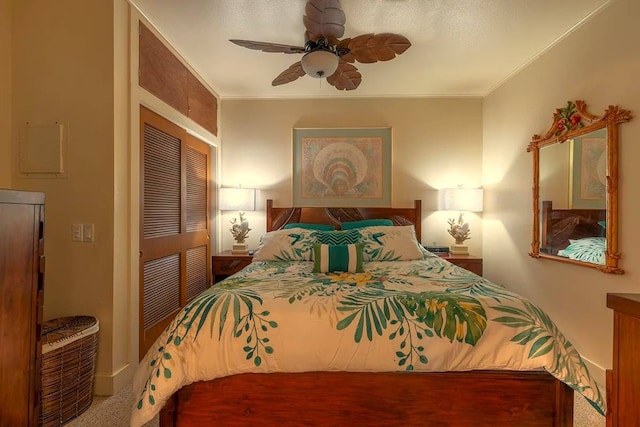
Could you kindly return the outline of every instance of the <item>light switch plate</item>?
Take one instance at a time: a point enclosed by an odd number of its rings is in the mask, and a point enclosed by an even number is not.
[[[94,224],[82,224],[82,237],[83,235],[82,241],[85,242],[94,242]]]
[[[72,237],[72,241],[76,241],[81,242],[83,241],[83,224],[73,224]]]

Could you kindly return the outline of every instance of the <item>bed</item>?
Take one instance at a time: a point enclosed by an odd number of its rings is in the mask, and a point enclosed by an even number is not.
[[[606,245],[606,209],[554,209],[551,201],[543,201],[541,212],[541,245],[540,252],[565,257],[570,259],[604,265],[606,261],[605,257]]]
[[[173,321],[142,360],[134,376],[135,403],[130,424],[138,426],[160,413],[160,426],[197,425],[306,425],[555,426],[573,425],[573,391],[580,391],[603,415],[606,409],[603,398],[579,354],[538,307],[505,289],[428,252],[418,244],[415,231],[421,228],[420,200],[411,208],[277,208],[267,201],[267,230],[252,264],[198,296]],[[305,228],[319,223],[347,228],[345,222],[368,226],[335,232]]]

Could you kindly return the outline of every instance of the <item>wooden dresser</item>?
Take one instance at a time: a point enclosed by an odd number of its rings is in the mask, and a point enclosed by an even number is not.
[[[0,348],[0,426],[37,426],[40,412],[41,379],[40,375],[41,361],[41,334],[43,299],[44,257],[43,235],[44,227],[44,194],[0,189],[0,335],[1,339]]]
[[[607,427],[628,427],[640,425],[640,294],[622,294],[608,293],[607,298],[607,306],[614,310],[613,363],[613,371],[607,371],[607,386],[608,404]]]

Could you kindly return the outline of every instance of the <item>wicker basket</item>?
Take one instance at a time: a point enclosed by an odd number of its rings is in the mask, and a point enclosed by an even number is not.
[[[97,345],[97,333],[99,329],[98,321],[94,317],[84,316],[74,316],[50,320],[43,325],[42,340],[42,393],[40,425],[45,426],[59,426],[80,415],[91,405]]]

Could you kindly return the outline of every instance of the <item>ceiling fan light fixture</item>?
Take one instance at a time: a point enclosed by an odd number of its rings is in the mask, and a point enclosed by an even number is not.
[[[301,60],[294,63],[282,72],[271,82],[273,87],[292,82],[305,75],[315,78],[326,78],[327,83],[339,90],[354,90],[361,84],[362,76],[353,62],[367,63],[366,64],[390,60],[406,51],[411,45],[408,39],[402,35],[391,33],[369,33],[343,39],[346,19],[339,0],[306,0],[303,22],[306,31],[304,35],[305,43],[304,47],[258,41],[231,39],[234,44],[247,48],[265,52],[290,54],[295,53],[305,54]]]
[[[339,58],[335,53],[329,50],[318,49],[307,53],[302,57],[301,64],[303,69],[308,76],[316,78],[323,78],[331,76],[336,70],[338,66]]]

